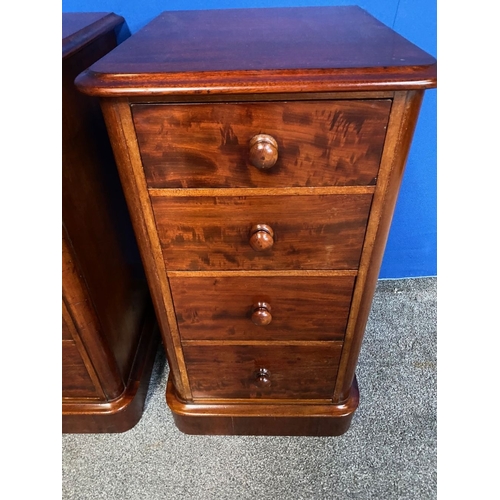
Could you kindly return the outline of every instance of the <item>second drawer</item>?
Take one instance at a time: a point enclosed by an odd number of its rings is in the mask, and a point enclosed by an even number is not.
[[[169,277],[179,331],[183,340],[343,340],[356,276],[265,276],[209,277]]]
[[[186,271],[215,270],[357,269],[361,253],[372,197],[372,193],[354,194],[249,196],[152,196],[152,204],[165,263],[168,270],[182,270]]]

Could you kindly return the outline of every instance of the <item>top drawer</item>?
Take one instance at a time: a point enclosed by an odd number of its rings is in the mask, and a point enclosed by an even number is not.
[[[360,100],[187,104],[138,104],[131,106],[148,187],[154,188],[289,187],[375,185],[382,152],[391,104],[391,100]],[[256,167],[252,162],[258,163],[263,157],[267,165],[276,159],[274,165],[266,168]],[[266,135],[255,143],[250,141],[257,135]]]

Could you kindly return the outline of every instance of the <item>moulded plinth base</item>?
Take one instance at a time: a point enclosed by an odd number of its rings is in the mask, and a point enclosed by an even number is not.
[[[260,403],[228,402],[207,402],[185,403],[178,399],[171,379],[169,378],[167,386],[166,397],[168,405],[173,414],[175,422],[179,430],[186,434],[207,435],[226,435],[327,436],[337,436],[343,434],[349,429],[352,418],[359,402],[359,394],[356,377],[353,382],[348,400],[342,405],[293,402]]]
[[[108,402],[63,401],[62,410],[62,433],[118,433],[127,431],[136,425],[142,416],[152,371],[160,338],[155,316],[152,314],[147,320],[136,356],[129,383],[125,390],[120,397],[112,401]]]

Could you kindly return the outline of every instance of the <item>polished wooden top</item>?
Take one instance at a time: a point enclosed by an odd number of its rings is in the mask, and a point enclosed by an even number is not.
[[[111,30],[125,22],[123,18],[113,13],[97,12],[88,12],[84,13],[62,13],[62,52],[63,58],[67,57],[98,38],[102,34]]]
[[[164,12],[112,52],[99,61],[77,79],[77,84],[84,92],[97,95],[115,95],[191,93],[213,93],[368,90],[388,90],[404,88],[428,88],[436,85],[436,62],[434,58],[411,43],[358,7],[336,7],[267,8]]]

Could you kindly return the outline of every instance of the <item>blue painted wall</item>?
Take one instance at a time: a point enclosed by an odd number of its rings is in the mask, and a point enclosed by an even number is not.
[[[436,255],[437,226],[436,219],[436,180],[436,90],[432,89],[426,92],[409,157],[388,241],[380,275],[381,278],[393,278],[435,276],[437,272]],[[114,12],[124,17],[132,35],[164,10],[183,10],[225,8],[325,5],[358,5],[436,58],[436,0],[369,0],[351,1],[333,0],[327,1],[309,0],[172,0],[168,1],[154,0],[145,1],[125,0],[62,0],[62,12]]]

